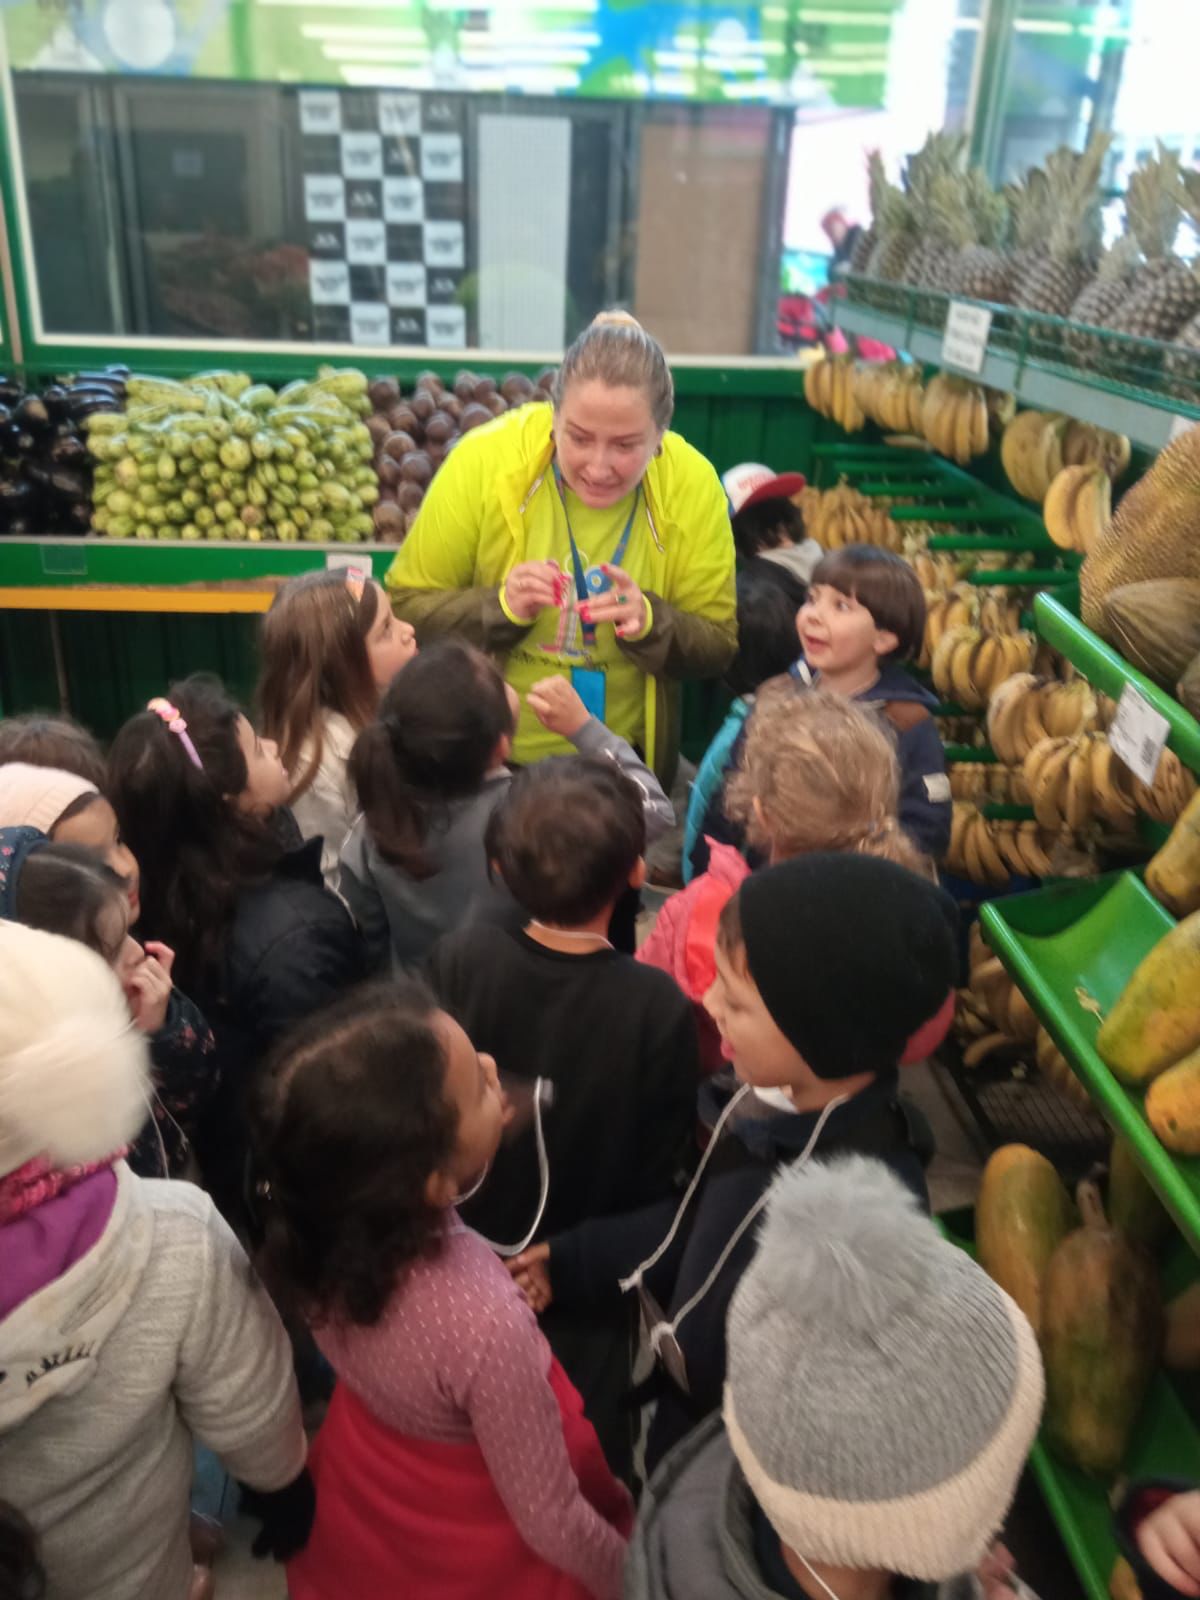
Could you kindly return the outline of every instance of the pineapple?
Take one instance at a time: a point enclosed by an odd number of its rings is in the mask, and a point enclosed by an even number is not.
[[[1013,281],[1012,263],[1000,247],[1009,221],[1009,207],[1004,195],[994,192],[980,168],[973,168],[967,173],[965,183],[965,214],[972,236],[963,240],[957,256],[951,282],[951,293],[993,303],[1007,303],[1011,300]]]
[[[1200,315],[1196,315],[1174,338],[1171,349],[1165,358],[1164,364],[1170,376],[1169,388],[1172,393],[1189,400],[1193,404],[1200,403]]]
[[[1046,163],[1046,206],[1050,219],[1045,256],[1026,274],[1018,290],[1017,303],[1021,308],[1049,316],[1066,317],[1093,272],[1099,252],[1100,228],[1100,171],[1111,137],[1103,135],[1095,137],[1081,156],[1065,148],[1052,153]]]
[[[949,217],[961,206],[961,168],[966,147],[965,137],[944,133],[932,133],[906,164],[905,182],[919,239],[905,266],[903,282],[917,286],[939,286],[948,279],[955,248],[947,229]]]
[[[1190,268],[1172,252],[1185,202],[1190,204],[1178,156],[1160,145],[1157,159],[1146,160],[1130,178],[1127,205],[1130,225],[1146,258],[1123,301],[1103,324],[1112,331],[1139,338],[1167,342],[1200,311],[1200,282]]]
[[[1136,241],[1131,234],[1126,234],[1107,251],[1101,261],[1096,275],[1077,298],[1070,312],[1071,321],[1092,328],[1104,327],[1129,296],[1135,275],[1138,254]],[[1102,338],[1081,328],[1068,330],[1065,334],[1065,342],[1076,354],[1094,359],[1101,354],[1104,342]]]
[[[1043,254],[1042,242],[1049,224],[1047,213],[1047,179],[1043,170],[1037,167],[1030,169],[1023,181],[1007,186],[1005,191],[1013,232],[1013,247],[1008,254],[1013,299],[1019,295],[1024,278],[1041,261]]]
[[[868,153],[867,160],[871,225],[859,234],[854,244],[848,265],[850,273],[861,274],[866,272],[880,232],[880,219],[884,211],[886,190],[889,186],[881,154],[877,149]]]
[[[902,280],[908,259],[916,244],[916,240],[911,203],[908,198],[898,187],[888,183],[880,198],[880,207],[874,222],[877,238],[867,265],[868,276],[896,284]]]

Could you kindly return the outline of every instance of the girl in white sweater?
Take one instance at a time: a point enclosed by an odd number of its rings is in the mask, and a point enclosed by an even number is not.
[[[372,720],[384,690],[418,650],[412,625],[393,617],[385,592],[369,575],[352,568],[308,573],[288,581],[279,590],[264,621],[261,638],[262,666],[258,692],[263,732],[276,742],[292,786],[288,802],[304,839],[323,837],[321,868],[328,888],[337,889],[339,851],[359,809],[346,766],[357,734]]]

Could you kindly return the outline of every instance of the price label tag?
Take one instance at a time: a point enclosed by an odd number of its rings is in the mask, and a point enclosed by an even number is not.
[[[1171,443],[1198,425],[1194,419],[1183,415],[1176,415],[1173,419],[1169,430],[1167,443]]]
[[[942,363],[975,374],[981,372],[986,354],[992,316],[991,311],[981,307],[953,301],[949,308],[942,346]]]
[[[349,552],[331,552],[326,552],[325,565],[327,570],[339,570],[344,571],[348,579],[354,579],[364,583],[372,578],[370,558],[366,558],[365,565],[363,555]]]
[[[1153,784],[1169,731],[1169,722],[1148,703],[1133,685],[1127,684],[1120,697],[1115,718],[1108,732],[1108,741],[1112,749],[1135,776],[1148,786]]]

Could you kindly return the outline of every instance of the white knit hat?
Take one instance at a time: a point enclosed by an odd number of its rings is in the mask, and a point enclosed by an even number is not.
[[[962,1251],[945,1240],[898,1179],[877,1161],[855,1156],[782,1172],[775,1182],[756,1256],[738,1287],[730,1309],[724,1414],[729,1440],[750,1488],[784,1544],[811,1561],[938,1582],[975,1569],[1004,1519],[1040,1420],[1045,1383],[1035,1335],[1015,1303]]]
[[[150,1059],[144,1038],[134,1027],[121,985],[103,959],[79,942],[9,922],[0,922],[0,1178],[37,1156],[46,1156],[55,1168],[102,1160],[134,1138],[146,1119]]]
[[[49,836],[67,809],[84,796],[99,794],[94,784],[74,774],[58,769],[41,767],[21,762],[0,764],[0,826],[31,825]]]

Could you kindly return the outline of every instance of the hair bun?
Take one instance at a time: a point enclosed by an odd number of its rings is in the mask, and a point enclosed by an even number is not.
[[[628,327],[644,333],[642,325],[633,314],[623,308],[613,308],[602,311],[595,316],[592,323],[593,327],[613,326],[618,327]]]

